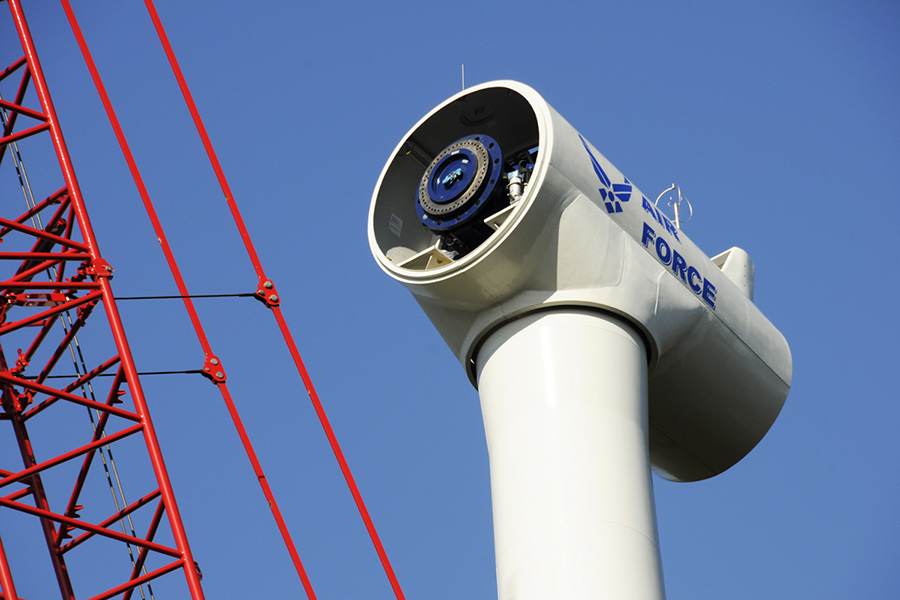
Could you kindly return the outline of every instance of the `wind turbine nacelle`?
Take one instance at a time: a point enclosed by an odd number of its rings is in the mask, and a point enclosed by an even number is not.
[[[562,307],[579,307],[614,314],[634,325],[645,338],[649,359],[649,413],[651,462],[660,475],[673,480],[701,480],[725,471],[750,451],[769,430],[785,401],[791,380],[791,355],[785,339],[752,302],[752,264],[744,251],[735,248],[711,260],[619,171],[531,88],[514,81],[499,81],[468,88],[431,110],[402,140],[381,173],[369,210],[368,233],[371,250],[382,269],[409,289],[465,369],[474,386],[478,387],[476,361],[482,341],[502,324],[531,313]]]

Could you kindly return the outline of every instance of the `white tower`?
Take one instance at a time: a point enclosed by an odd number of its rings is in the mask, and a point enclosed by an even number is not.
[[[480,396],[489,451],[499,600],[664,598],[650,467],[669,480],[694,481],[717,475],[739,461],[766,434],[785,401],[791,378],[791,355],[785,339],[752,303],[753,266],[745,252],[736,247],[710,260],[630,182],[530,87],[507,80],[468,88],[432,110],[404,137],[381,174],[370,208],[368,230],[371,250],[382,269],[409,289],[458,358]]]

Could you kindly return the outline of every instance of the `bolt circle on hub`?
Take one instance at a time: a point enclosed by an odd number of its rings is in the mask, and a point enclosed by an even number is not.
[[[484,135],[473,135],[460,139],[448,146],[437,155],[423,174],[417,193],[416,211],[423,223],[431,230],[446,230],[462,224],[479,211],[493,192],[500,177],[502,169],[502,153],[498,143],[491,137]]]

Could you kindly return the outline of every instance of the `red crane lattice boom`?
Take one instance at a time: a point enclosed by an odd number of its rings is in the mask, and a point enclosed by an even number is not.
[[[0,383],[2,394],[0,418],[11,425],[21,460],[5,453],[0,464],[0,507],[38,519],[54,576],[64,599],[77,597],[67,569],[67,558],[77,552],[90,552],[94,561],[98,551],[111,545],[89,543],[95,536],[129,546],[134,562],[117,573],[111,569],[109,582],[97,582],[97,589],[86,590],[96,600],[125,593],[166,573],[182,570],[192,598],[203,598],[199,575],[191,551],[110,284],[113,269],[99,249],[24,14],[18,0],[9,0],[10,14],[25,55],[14,58],[0,74],[0,83],[14,83],[15,97],[0,100],[3,113],[0,162],[16,162],[16,172],[21,180],[20,163],[14,159],[20,142],[33,147],[49,145],[58,162],[62,187],[43,192],[44,182],[29,182],[40,201],[17,211],[8,197],[3,197],[0,220],[2,299],[0,310]],[[85,487],[100,451],[108,451],[132,439],[142,437],[154,487],[139,492],[139,499],[111,511],[88,504]],[[85,361],[76,375],[59,361],[88,321],[99,322],[105,314],[108,325],[105,351],[99,351],[100,340],[92,339],[92,354],[103,358]],[[31,419],[71,418],[78,405],[92,413],[93,427],[56,429],[52,441],[41,448],[29,436]],[[0,584],[5,600],[17,599],[10,556],[0,539]],[[126,516],[146,523],[144,531],[123,533],[117,527]],[[33,556],[28,559],[28,570],[33,573],[43,561]]]
[[[5,546],[0,529],[0,600],[20,599],[12,575],[19,568],[45,581],[55,577],[63,600],[88,597],[95,600],[120,596],[127,600],[137,589],[145,598],[144,587],[165,574],[182,571],[190,598],[203,598],[199,568],[193,558],[134,361],[111,288],[112,265],[101,255],[20,1],[8,0],[12,21],[0,21],[0,36],[7,26],[21,42],[24,56],[0,56],[0,65],[9,64],[0,74],[0,189],[13,187],[6,178],[15,178],[26,202],[19,210],[6,195],[0,204],[0,420],[11,424],[14,452],[0,447],[0,513],[7,519],[30,520],[38,525],[49,563],[19,549]],[[203,374],[215,384],[228,410],[308,598],[316,597],[230,394],[224,369],[212,349],[68,0],[60,1],[133,177],[204,354],[203,368],[185,372]],[[264,272],[152,1],[144,1],[259,281],[253,294],[272,312],[397,599],[404,596],[280,309],[281,298]],[[26,173],[19,146],[59,165],[57,173],[32,182]],[[103,578],[75,584],[69,574],[70,564],[80,560],[103,565]],[[102,467],[114,502],[103,502],[88,489]],[[137,474],[138,499],[128,501],[118,473]],[[116,469],[113,448],[127,448],[128,469]],[[90,352],[83,352],[77,336],[90,336]],[[62,366],[65,353],[72,354],[73,366]],[[129,483],[129,497],[135,498],[135,486]]]

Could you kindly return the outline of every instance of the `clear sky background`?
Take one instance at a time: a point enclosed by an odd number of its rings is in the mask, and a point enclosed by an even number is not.
[[[734,468],[712,480],[682,485],[653,478],[668,599],[896,598],[900,593],[900,398],[897,381],[900,116],[900,4],[884,1],[566,3],[159,2],[157,6],[267,272],[280,291],[288,320],[408,599],[496,598],[487,454],[476,390],[409,294],[376,267],[366,240],[366,218],[373,187],[394,146],[422,115],[461,88],[461,64],[468,84],[511,78],[531,85],[650,198],[676,180],[693,203],[695,216],[684,230],[710,257],[736,244],[748,251],[756,265],[756,303],[787,338],[794,356],[793,386],[780,417],[759,446]],[[392,592],[270,315],[261,304],[240,298],[197,301],[214,349],[223,359],[231,387],[319,598],[392,598]],[[257,283],[141,2],[76,2],[74,7],[186,277],[194,293],[253,292]],[[302,598],[301,588],[215,387],[200,377],[180,376],[144,380],[195,557],[201,562],[207,598]],[[176,292],[60,7],[34,0],[25,5],[102,250],[116,269],[114,288],[119,296]],[[141,370],[199,369],[203,357],[179,302],[122,303],[123,317]],[[154,586],[158,599],[186,593],[179,576]],[[53,597],[53,587],[20,583],[23,597]],[[15,535],[0,522],[4,542]]]

